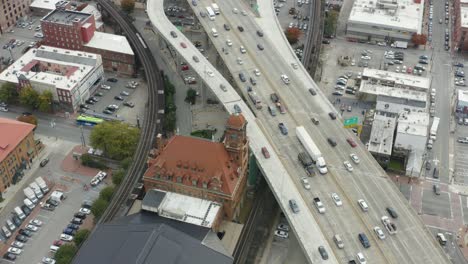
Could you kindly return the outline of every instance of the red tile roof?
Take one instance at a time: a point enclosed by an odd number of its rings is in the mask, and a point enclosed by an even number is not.
[[[202,188],[205,181],[208,185],[208,189],[212,189],[212,187],[217,185],[222,192],[229,195],[233,193],[239,179],[237,171],[238,167],[236,163],[230,161],[230,157],[223,144],[193,137],[181,136],[176,135],[169,140],[163,150],[156,159],[150,162],[150,166],[144,176],[148,178],[153,178],[159,170],[161,175],[166,174],[173,176],[173,181],[177,183],[177,177],[182,177],[182,183],[186,185],[192,186],[192,180],[197,180],[197,187]]]
[[[0,118],[0,162],[4,160],[16,147],[35,127],[34,125],[27,123],[17,121],[12,119]]]

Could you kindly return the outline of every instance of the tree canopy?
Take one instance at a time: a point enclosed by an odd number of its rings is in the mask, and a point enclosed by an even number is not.
[[[45,112],[49,112],[52,110],[52,106],[53,96],[52,92],[48,90],[47,90],[40,94],[38,99],[39,103],[38,107],[40,111]]]
[[[81,247],[82,243],[86,240],[90,233],[90,230],[86,229],[80,229],[75,235],[73,239],[73,240],[75,244],[78,248]]]
[[[302,31],[297,28],[288,28],[285,33],[286,35],[286,37],[290,44],[294,44],[298,42],[299,38],[302,34]]]
[[[95,148],[103,150],[107,156],[113,159],[120,160],[124,159],[128,157],[132,156],[136,148],[138,142],[140,131],[138,128],[132,127],[128,124],[122,122],[112,121],[110,122],[104,122],[95,126],[91,132],[90,139],[91,145]]]
[[[60,247],[55,254],[55,259],[57,263],[58,264],[71,264],[74,257],[77,252],[77,247],[73,244],[65,244],[61,246]]]
[[[130,13],[134,10],[135,4],[135,0],[121,0],[121,6],[122,10],[127,12]]]
[[[12,83],[4,83],[0,88],[0,100],[1,102],[12,103],[18,99],[18,93],[16,89],[16,85]]]
[[[334,10],[331,10],[327,12],[324,23],[324,32],[323,32],[325,36],[331,36],[335,35],[336,32],[335,31],[338,21],[339,12],[338,12]]]
[[[30,108],[31,109],[36,109],[39,105],[39,93],[33,89],[29,87],[28,87],[20,89],[19,98],[20,103]]]
[[[427,36],[424,34],[414,34],[412,37],[412,42],[416,45],[425,45],[427,41]]]

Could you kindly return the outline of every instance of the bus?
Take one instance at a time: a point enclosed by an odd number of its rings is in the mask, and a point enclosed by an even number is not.
[[[103,122],[104,122],[104,120],[99,118],[86,116],[85,115],[81,115],[77,117],[76,122],[77,125],[92,126],[99,124]]]
[[[210,20],[215,20],[215,13],[212,8],[208,6],[207,8],[206,6],[207,13]]]
[[[89,117],[93,117],[104,120],[105,121],[118,121],[122,122],[125,121],[124,119],[117,115],[111,115],[103,114],[89,110],[87,110],[83,112],[82,115]]]

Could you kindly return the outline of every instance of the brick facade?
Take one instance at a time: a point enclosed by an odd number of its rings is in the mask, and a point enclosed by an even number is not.
[[[19,20],[27,14],[30,13],[29,5],[31,4],[31,0],[0,0],[0,35],[6,33],[8,29],[14,26],[18,20]]]

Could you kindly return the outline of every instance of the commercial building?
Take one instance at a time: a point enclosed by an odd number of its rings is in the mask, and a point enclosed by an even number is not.
[[[158,136],[158,148],[154,159],[149,160],[148,168],[143,177],[145,190],[157,189],[186,195],[216,202],[222,205],[223,217],[230,221],[238,218],[243,201],[247,176],[248,158],[248,139],[246,133],[247,122],[242,115],[231,115],[227,121],[223,142],[214,142],[204,139],[177,135],[170,138],[167,142],[163,143],[162,137]]]
[[[36,147],[36,142],[34,138],[34,132],[35,126],[31,124],[4,118],[0,118],[0,192],[4,192],[11,184],[15,184],[23,175],[23,170],[29,166],[38,153],[38,147]]]
[[[89,98],[90,94],[90,89],[101,79],[104,72],[100,55],[79,51],[56,48],[42,45],[38,48],[31,49],[0,74],[0,84],[7,82],[17,84],[18,90],[26,87],[30,87],[41,93],[45,91],[51,91],[53,95],[53,99],[55,103],[54,107],[73,112],[79,109],[79,105]]]
[[[369,151],[375,158],[379,163],[384,165],[388,163],[392,154],[392,150],[395,131],[396,125],[396,117],[382,115],[377,113],[374,116],[371,133],[367,147]]]
[[[91,13],[81,12],[57,8],[41,19],[42,30],[44,35],[43,44],[63,48],[89,52],[102,55],[104,69],[124,75],[132,75],[135,71],[135,60],[133,51],[125,37],[123,36],[105,33],[96,31],[96,23],[95,16]]]
[[[468,91],[460,90],[458,90],[457,97],[456,108],[456,112],[462,114],[466,116],[468,116]]]
[[[2,0],[0,4],[0,35],[1,35],[7,32],[9,28],[13,27],[18,21],[25,18],[30,11],[29,6],[31,4],[31,0]]]
[[[184,263],[199,264],[233,264],[233,258],[226,253],[216,234],[209,229],[194,225],[161,217],[153,213],[142,212],[119,218],[109,223],[99,224],[80,248],[73,261],[74,264],[87,264],[91,263],[110,264],[126,264],[133,263],[148,264],[153,263],[176,264]]]
[[[430,117],[428,113],[404,112],[398,117],[398,122],[393,151],[393,156],[397,157],[401,157],[405,160],[406,168],[406,175],[409,176],[416,177],[420,175],[423,164],[423,155],[425,151],[428,138],[428,129]]]
[[[468,29],[468,0],[454,0],[454,13],[452,17],[453,25],[453,34],[452,38],[454,50],[464,52],[468,51],[468,35],[467,37]]]
[[[410,42],[413,34],[421,34],[424,9],[424,0],[355,0],[347,22],[346,35],[350,39],[369,41],[401,41]]]

